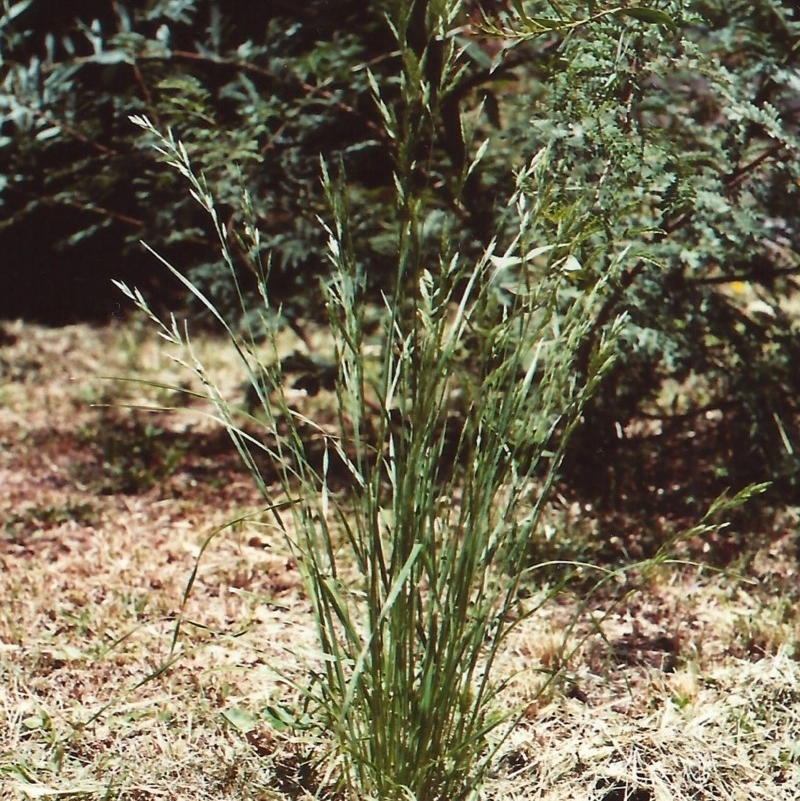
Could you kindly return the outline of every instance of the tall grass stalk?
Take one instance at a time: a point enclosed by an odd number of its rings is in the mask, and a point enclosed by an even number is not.
[[[314,613],[323,660],[315,681],[304,690],[316,703],[341,759],[343,783],[352,798],[458,801],[476,796],[511,719],[496,702],[501,687],[493,668],[505,640],[522,617],[518,589],[527,571],[526,557],[571,433],[585,404],[613,360],[619,321],[611,324],[593,353],[587,377],[579,380],[575,367],[602,285],[575,288],[573,240],[541,242],[537,225],[547,206],[548,152],[542,151],[520,170],[505,216],[513,235],[491,243],[477,263],[469,264],[448,248],[446,233],[437,243],[426,236],[424,190],[419,188],[418,146],[430,132],[457,67],[455,44],[446,34],[459,4],[438,2],[429,13],[430,44],[421,54],[406,45],[411,3],[398,3],[393,22],[403,60],[400,111],[390,110],[374,87],[388,133],[396,144],[397,273],[394,295],[386,298],[382,357],[370,362],[365,345],[365,281],[355,257],[343,188],[323,165],[322,178],[330,209],[326,230],[333,276],[324,290],[337,369],[335,429],[302,416],[285,390],[274,335],[275,308],[264,288],[261,315],[273,353],[266,356],[253,331],[243,337],[179,271],[164,262],[219,321],[259,401],[259,414],[248,417],[226,398],[193,352],[187,325],[155,316],[138,290],[120,287],[157,322],[164,337],[183,351],[182,361],[198,378],[268,503],[300,566]],[[210,215],[234,284],[238,285],[228,232],[220,222],[204,180],[194,172],[184,145],[143,118],[132,118],[153,137],[155,147],[189,183],[191,193]],[[433,42],[444,48],[435,84],[425,66]],[[330,478],[334,461],[348,472],[347,489],[332,490]],[[250,223],[242,235],[251,253],[262,252],[258,229]],[[278,473],[278,488],[268,483],[258,466],[265,453]],[[307,455],[310,435],[322,445],[321,465]]]

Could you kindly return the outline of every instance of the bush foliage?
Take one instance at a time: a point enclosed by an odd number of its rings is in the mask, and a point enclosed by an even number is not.
[[[767,0],[744,2],[679,0],[623,9],[611,3],[481,2],[464,2],[451,35],[462,49],[459,68],[428,131],[412,144],[417,188],[426,202],[421,238],[434,246],[444,238],[467,258],[481,252],[492,232],[502,230],[504,201],[513,189],[507,170],[546,146],[552,167],[547,218],[538,221],[542,242],[571,242],[570,265],[575,292],[592,285],[624,251],[630,266],[597,301],[596,337],[621,310],[628,313],[621,358],[605,388],[585,411],[587,438],[568,470],[570,478],[598,497],[666,497],[673,505],[715,491],[717,486],[775,477],[784,496],[797,487],[798,344],[792,306],[798,262],[800,19],[794,4]],[[383,19],[394,0],[289,3],[249,0],[226,6],[205,0],[152,0],[138,3],[85,0],[58,8],[39,0],[5,1],[1,28],[3,77],[0,111],[0,188],[4,252],[36,252],[52,263],[46,244],[65,248],[56,267],[82,290],[106,280],[109,263],[135,265],[142,286],[139,238],[159,243],[222,308],[238,308],[235,291],[213,244],[213,231],[171,173],[150,159],[148,134],[129,125],[128,114],[141,114],[176,132],[212,189],[223,224],[233,231],[242,220],[239,187],[246,184],[254,201],[263,250],[272,254],[268,286],[291,324],[320,313],[320,296],[309,290],[329,270],[316,215],[324,212],[318,157],[345,178],[353,246],[371,289],[390,291],[396,232],[391,210],[396,147],[382,122],[400,100],[397,47]],[[697,486],[670,491],[675,465],[702,459],[707,466]],[[407,36],[412,49],[427,41],[426,3],[417,0]],[[234,254],[244,289],[257,286],[245,246]],[[13,303],[27,302],[24,280],[16,271],[5,277]],[[479,167],[467,176],[470,156],[487,137],[490,144]],[[672,443],[670,455],[654,459],[653,441]],[[374,102],[369,75],[381,87],[382,109]],[[70,267],[70,247],[81,263]]]

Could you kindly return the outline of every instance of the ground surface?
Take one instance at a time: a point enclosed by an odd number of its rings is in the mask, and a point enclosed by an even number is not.
[[[106,375],[182,382],[150,330],[130,321],[105,330],[76,327],[54,330],[7,324],[0,351],[0,798],[240,799],[305,798],[325,786],[325,774],[314,765],[323,745],[273,723],[277,708],[296,702],[290,688],[272,668],[297,677],[315,660],[314,631],[298,573],[278,536],[257,513],[260,500],[223,434],[192,416],[135,412],[120,404],[176,405],[171,392],[100,377]],[[795,799],[800,797],[800,626],[796,520],[792,510],[783,510],[774,531],[763,532],[735,564],[742,577],[682,566],[665,566],[627,596],[628,586],[585,602],[579,591],[547,606],[517,631],[499,667],[498,677],[511,677],[505,702],[525,713],[507,742],[486,794],[495,799],[678,801],[685,799]],[[201,340],[197,348],[225,371],[217,343]],[[563,664],[562,678],[542,693],[543,671]],[[564,649],[564,630],[582,606],[587,608]],[[227,386],[236,393],[239,377],[232,371]],[[192,591],[183,597],[197,564]],[[251,519],[223,527],[244,514]]]

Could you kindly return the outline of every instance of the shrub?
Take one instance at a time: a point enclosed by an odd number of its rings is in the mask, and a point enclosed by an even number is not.
[[[4,79],[0,97],[0,193],[8,246],[42,262],[35,267],[62,290],[80,280],[83,296],[103,293],[109,277],[121,278],[121,255],[140,286],[146,281],[137,243],[142,239],[161,242],[164,249],[228,313],[239,311],[235,290],[214,256],[213,231],[169,172],[149,160],[150,141],[127,124],[128,113],[145,114],[178,134],[214,191],[220,217],[231,230],[243,223],[239,186],[249,187],[266,247],[271,255],[270,290],[292,321],[298,315],[320,316],[321,295],[307,292],[329,268],[319,256],[326,244],[314,219],[326,206],[318,184],[318,156],[322,155],[333,170],[346,169],[356,250],[374,289],[390,285],[394,232],[386,226],[391,217],[392,150],[370,95],[366,65],[386,89],[385,100],[392,107],[399,95],[391,77],[397,73],[397,55],[382,16],[392,3],[341,0],[333,13],[325,0],[294,4],[249,0],[225,8],[209,0],[156,0],[150,3],[82,1],[53,13],[50,4],[34,0],[12,4],[5,0],[0,35]],[[478,192],[457,203],[454,189],[464,168],[465,151],[458,119],[458,100],[489,77],[484,65],[464,62],[457,97],[449,104],[448,119],[427,142],[436,149],[437,174],[427,181],[430,226],[440,231],[442,217],[458,217],[462,224],[450,230],[477,254],[476,230],[491,230],[491,213]],[[41,301],[42,280],[32,281],[26,292],[16,289],[24,274],[8,282],[16,304],[4,313],[14,314]],[[233,248],[240,284],[254,298],[258,293],[248,254]],[[60,264],[52,266],[53,254],[39,251],[42,244],[58,247]],[[70,301],[78,310],[86,304],[80,292],[70,291]],[[172,306],[174,282],[161,291]],[[160,281],[147,274],[151,297]],[[100,313],[107,317],[112,306],[105,302]],[[194,307],[195,318],[205,314],[203,307]]]
[[[628,315],[620,359],[605,388],[586,409],[588,440],[567,471],[571,484],[609,503],[627,493],[635,509],[649,508],[658,491],[672,514],[692,498],[704,504],[721,486],[774,476],[783,500],[797,488],[797,335],[792,308],[798,259],[798,18],[793,5],[774,1],[678,0],[625,9],[594,3],[592,25],[583,25],[584,3],[563,3],[548,23],[546,2],[464,2],[453,40],[463,47],[460,71],[417,151],[426,215],[422,229],[432,241],[447,235],[465,256],[477,257],[503,225],[503,199],[513,190],[506,165],[523,163],[546,145],[553,152],[550,217],[538,222],[548,242],[581,235],[574,251],[576,285],[593,282],[624,247],[647,251],[613,281],[597,310],[597,331],[622,310]],[[4,76],[0,100],[0,194],[5,216],[0,242],[5,252],[25,253],[29,269],[5,271],[1,295],[11,316],[43,305],[51,285],[50,319],[70,317],[90,303],[92,313],[106,319],[118,306],[101,288],[110,271],[157,294],[158,279],[129,245],[154,240],[226,314],[239,314],[236,288],[214,255],[213,231],[170,175],[149,159],[147,134],[131,132],[124,119],[133,111],[173,128],[210,184],[222,222],[232,231],[244,221],[238,187],[249,187],[265,251],[270,253],[269,289],[273,304],[303,336],[302,317],[319,317],[323,298],[308,288],[328,273],[322,233],[313,220],[326,209],[315,166],[320,154],[345,183],[353,245],[371,291],[394,291],[393,147],[370,95],[367,64],[379,83],[389,112],[401,102],[396,49],[382,16],[394,3],[340,0],[333,15],[323,0],[300,4],[241,2],[227,9],[206,0],[155,0],[146,4],[87,0],[53,12],[48,3],[3,1],[0,46]],[[460,192],[469,158],[460,118],[465,116],[481,138],[502,129]],[[241,291],[255,298],[259,280],[246,253],[230,240]],[[418,13],[410,40],[418,50],[425,38]],[[180,283],[161,290],[171,305]],[[195,303],[193,315],[199,323],[206,310]]]
[[[535,115],[521,112],[506,134],[515,141],[508,149],[531,153],[547,142],[553,149],[555,203],[564,210],[579,204],[583,238],[576,252],[576,280],[592,282],[607,272],[609,255],[629,246],[633,257],[597,310],[598,333],[615,313],[627,313],[620,358],[604,387],[586,410],[585,436],[568,471],[572,482],[608,504],[627,496],[635,515],[661,498],[660,510],[675,514],[703,504],[722,486],[773,477],[778,502],[786,502],[797,492],[798,348],[795,296],[800,244],[800,145],[797,95],[800,23],[795,5],[768,1],[721,3],[711,1],[658,3],[679,28],[667,37],[655,25],[628,29],[612,14],[586,29],[529,42],[524,32],[537,24],[531,18],[497,31],[538,49]],[[564,229],[558,215],[552,215],[551,231]]]

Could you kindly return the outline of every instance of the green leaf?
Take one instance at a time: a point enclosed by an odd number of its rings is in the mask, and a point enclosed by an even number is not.
[[[228,723],[241,732],[246,734],[255,729],[258,724],[258,719],[250,713],[245,710],[238,708],[232,708],[221,713],[223,717]]]
[[[645,7],[631,7],[619,10],[621,14],[628,16],[639,21],[655,24],[666,27],[675,32],[679,29],[671,16],[661,10]]]
[[[285,706],[268,705],[264,710],[264,715],[268,721],[278,732],[287,729],[302,730],[306,730],[310,728],[312,722],[308,714],[304,714],[298,717],[291,709]]]

